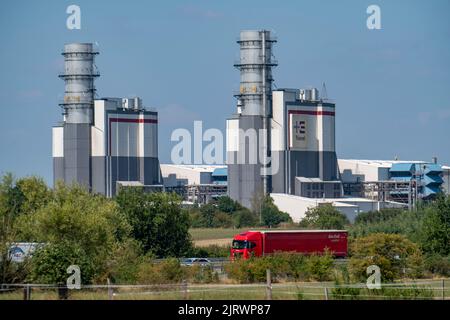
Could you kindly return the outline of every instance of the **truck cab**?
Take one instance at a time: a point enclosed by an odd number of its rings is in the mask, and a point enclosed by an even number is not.
[[[251,257],[255,257],[262,256],[263,251],[262,250],[262,234],[259,232],[250,231],[242,233],[235,236],[232,243],[231,252],[231,260],[242,258],[247,259]]]

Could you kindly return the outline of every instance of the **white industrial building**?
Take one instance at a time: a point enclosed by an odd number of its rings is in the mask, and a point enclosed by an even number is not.
[[[205,185],[217,183],[217,184],[221,184],[222,180],[216,177],[222,177],[224,172],[226,177],[226,165],[187,165],[165,164],[161,164],[161,171],[164,184],[165,187],[174,187],[188,185]],[[226,178],[224,182],[226,183]]]
[[[338,163],[342,181],[345,182],[377,181],[384,181],[389,180],[389,171],[393,164],[406,163],[412,163],[425,164],[425,161],[387,160],[371,160],[349,159],[338,159]]]
[[[270,194],[275,204],[280,210],[289,214],[294,222],[300,222],[305,216],[306,212],[310,209],[326,204],[330,204],[347,217],[353,223],[357,215],[362,212],[376,211],[385,208],[401,208],[406,206],[402,204],[393,202],[381,202],[374,200],[363,198],[356,198],[352,197],[348,198],[317,198],[317,199],[298,196],[294,195],[275,193]]]
[[[186,203],[193,204],[207,203],[213,199],[225,195],[227,191],[227,165],[188,165],[162,164],[161,169],[162,177],[165,191],[170,192],[175,192],[182,196]]]

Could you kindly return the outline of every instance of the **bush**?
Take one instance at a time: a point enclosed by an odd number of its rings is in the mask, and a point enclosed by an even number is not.
[[[108,262],[108,269],[104,277],[104,278],[109,277],[114,284],[131,284],[136,283],[140,264],[152,257],[143,255],[143,253],[137,241],[131,239],[125,242],[117,244],[112,250],[111,257]],[[101,283],[105,283],[106,279],[101,279]]]
[[[326,204],[308,210],[305,214],[305,216],[300,223],[301,227],[309,228],[322,229],[344,229],[349,222],[346,216],[340,212],[330,204]]]
[[[189,227],[189,218],[187,212],[181,209],[181,198],[177,195],[173,193],[147,193],[141,188],[121,188],[115,200],[119,207],[122,216],[124,216],[131,227],[131,234],[133,238],[140,242],[142,248],[146,253],[150,252],[159,257],[179,256],[184,254],[191,248],[190,236],[188,231]]]
[[[34,255],[32,259],[32,276],[41,281],[61,281],[67,278],[66,269],[70,264],[80,265],[83,283],[88,283],[104,278],[111,252],[119,243],[127,239],[130,227],[124,217],[120,214],[116,205],[113,201],[102,196],[92,195],[84,188],[76,185],[68,187],[58,183],[53,192],[52,200],[34,212],[26,215],[22,215],[17,218],[17,227],[20,231],[19,236],[22,241],[36,242],[45,244],[44,248]],[[40,262],[45,267],[38,266]]]
[[[362,213],[358,215],[353,225],[349,227],[349,235],[352,237],[364,237],[368,235],[377,233],[394,234],[400,234],[405,236],[412,241],[417,243],[420,239],[421,228],[423,216],[422,212],[414,211],[410,211],[398,209],[384,209],[379,212]]]
[[[434,254],[427,256],[425,259],[425,269],[430,272],[434,275],[438,275],[446,277],[450,276],[450,256],[444,257],[446,256],[441,256],[438,254]]]
[[[46,284],[52,284],[65,285],[70,274],[67,273],[67,268],[72,265],[76,265],[80,268],[81,282],[83,284],[88,284],[92,283],[94,277],[97,273],[98,266],[95,266],[92,260],[87,255],[83,248],[72,243],[64,242],[54,244],[49,244],[37,250],[33,256],[31,266],[31,272],[28,280],[31,282]]]
[[[402,214],[406,211],[402,209],[390,208],[386,208],[379,211],[362,212],[356,216],[354,224],[366,224],[375,223],[383,221],[388,221],[402,215]]]
[[[259,219],[258,218],[254,213],[249,210],[245,208],[240,210],[233,213],[234,227],[239,228],[246,227],[255,226],[259,223]]]
[[[139,267],[137,276],[137,280],[139,284],[160,284],[175,283],[179,283],[186,278],[186,273],[184,269],[180,264],[179,260],[175,258],[170,258],[159,262],[143,262]]]
[[[229,228],[233,226],[233,222],[232,218],[229,214],[222,212],[216,212],[214,215],[212,223],[212,227],[214,228],[218,228],[220,227],[225,228]]]
[[[403,277],[411,277],[415,278],[421,276],[423,262],[422,255],[417,245],[413,243],[405,237],[401,235],[383,234],[373,234],[366,237],[355,239],[350,245],[350,253],[351,257],[349,261],[349,269],[357,281],[361,280],[365,281],[367,277],[366,270],[368,266],[373,265],[380,267],[381,273],[381,277],[383,281],[391,281]]]
[[[218,273],[214,271],[212,267],[195,265],[194,266],[186,267],[187,278],[190,282],[197,283],[215,283],[219,282],[219,278]]]
[[[276,254],[245,260],[236,260],[226,266],[225,270],[230,278],[242,283],[262,282],[266,281],[266,270],[269,269],[271,270],[272,281],[276,282],[282,279],[305,280],[324,280],[329,279],[332,268],[333,262],[331,255],[327,254],[323,256],[314,255],[312,256],[306,256],[294,253],[276,253]]]
[[[308,270],[310,275],[314,280],[323,281],[329,280],[333,264],[333,259],[331,253],[327,251],[324,255],[320,255],[314,254],[308,257],[307,262]]]

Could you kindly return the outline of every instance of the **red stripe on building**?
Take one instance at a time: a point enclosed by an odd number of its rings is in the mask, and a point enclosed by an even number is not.
[[[335,116],[335,112],[333,111],[319,111],[301,110],[290,110],[289,109],[288,114],[297,114],[312,115],[321,116],[325,115],[326,116]]]
[[[158,120],[156,119],[138,119],[120,118],[109,118],[110,122],[115,122],[132,123],[158,123]]]

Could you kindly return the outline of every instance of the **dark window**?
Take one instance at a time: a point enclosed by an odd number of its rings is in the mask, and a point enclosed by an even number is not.
[[[235,249],[245,249],[246,245],[246,241],[236,240],[234,240],[232,244],[232,248]]]
[[[238,240],[234,240],[232,244],[233,249],[251,249],[255,247],[256,247],[256,243],[247,241]]]

